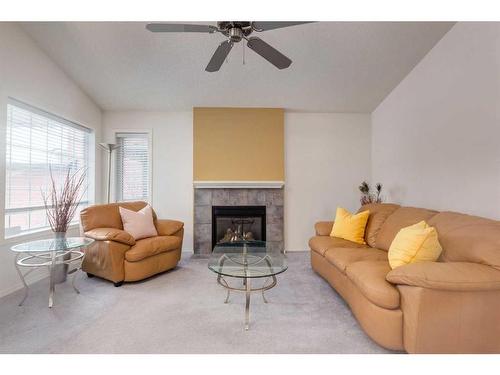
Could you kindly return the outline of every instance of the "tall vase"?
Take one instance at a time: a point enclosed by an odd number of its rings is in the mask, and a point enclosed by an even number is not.
[[[53,272],[53,277],[54,283],[61,283],[66,281],[68,269],[68,264],[61,263],[55,265]],[[57,248],[65,248],[66,236],[66,232],[55,232],[54,240],[55,238]],[[69,260],[72,254],[68,253],[61,258],[57,258],[57,262],[61,262],[63,260]]]

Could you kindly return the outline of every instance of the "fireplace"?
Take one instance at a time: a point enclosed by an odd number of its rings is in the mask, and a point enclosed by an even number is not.
[[[212,206],[212,249],[218,244],[246,240],[266,240],[266,206]]]
[[[236,219],[231,221],[232,231],[237,230],[239,224],[242,225],[240,231],[252,232],[253,237],[265,240],[269,247],[284,252],[284,189],[280,187],[270,187],[252,186],[248,188],[238,187],[225,188],[204,186],[194,188],[194,229],[193,238],[194,254],[208,257],[218,239],[213,233],[213,226],[217,225],[214,215],[214,209],[218,215],[227,219],[232,217]],[[238,219],[253,220],[253,226],[249,231],[247,227],[250,223],[244,225],[237,222]],[[224,233],[219,233],[223,238],[227,231],[227,225]],[[248,211],[241,213],[235,212],[241,209]],[[251,213],[250,208],[259,211]],[[259,232],[255,226],[260,227],[260,234]],[[263,219],[254,219],[259,217]]]

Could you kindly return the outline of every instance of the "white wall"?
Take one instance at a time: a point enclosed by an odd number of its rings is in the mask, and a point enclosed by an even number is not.
[[[188,112],[104,112],[103,119],[104,139],[110,142],[114,141],[114,134],[116,130],[152,130],[152,159],[153,163],[152,182],[152,205],[160,218],[181,220],[185,223],[185,230],[183,246],[183,251],[193,251],[193,140],[192,111]]]
[[[308,249],[308,240],[314,233],[314,222],[322,220],[333,220],[337,205],[353,211],[359,209],[359,192],[357,188],[362,180],[370,180],[370,116],[365,114],[301,113],[287,113],[285,115],[285,246],[288,251],[303,251]]]
[[[469,213],[499,219],[500,215],[500,23],[457,23],[399,85],[378,107],[372,115],[372,175],[374,179],[383,183],[388,190],[388,200],[403,204]]]
[[[101,110],[70,78],[56,65],[42,51],[17,25],[9,23],[0,23],[0,198],[0,296],[7,294],[22,286],[14,267],[14,256],[9,249],[12,244],[26,239],[16,239],[4,240],[5,172],[5,140],[7,116],[6,111],[8,97],[12,97],[95,130],[96,139],[99,141],[101,126]],[[98,166],[95,170],[96,186],[96,200],[100,198],[100,170]],[[40,272],[31,274],[30,280],[35,280],[46,275]],[[100,153],[95,156],[99,167]],[[40,234],[30,238],[44,236]]]
[[[333,114],[291,113],[285,112],[285,172],[286,176],[285,197],[285,243],[287,250],[306,250],[308,239],[312,236],[314,223],[319,220],[333,220],[336,207],[340,205],[352,210],[359,208],[359,196],[357,187],[362,180],[370,178],[370,116],[362,114]],[[192,147],[193,143],[192,124],[192,112],[129,112],[105,112],[103,116],[104,140],[113,141],[116,130],[151,130],[153,141],[153,206],[160,217],[177,219],[185,222],[185,237],[183,251],[193,251],[193,194],[192,179],[193,174]]]

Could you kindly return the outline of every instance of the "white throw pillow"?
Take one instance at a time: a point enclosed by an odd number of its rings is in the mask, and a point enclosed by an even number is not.
[[[156,236],[158,235],[157,231],[154,224],[152,210],[151,206],[147,205],[144,208],[137,212],[120,207],[119,208],[124,230],[134,237],[135,240]]]

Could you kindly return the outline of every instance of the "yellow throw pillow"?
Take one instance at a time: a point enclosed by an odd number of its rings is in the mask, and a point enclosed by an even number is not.
[[[424,220],[419,223],[403,228],[398,232],[390,246],[388,253],[388,257],[391,268],[393,269],[402,265],[418,262],[427,261],[436,261],[442,252],[442,248],[438,240],[438,235],[436,229],[428,225]]]
[[[365,244],[364,236],[365,230],[369,215],[369,210],[363,211],[357,214],[352,214],[343,208],[337,207],[336,216],[330,236],[341,238],[361,244]]]

